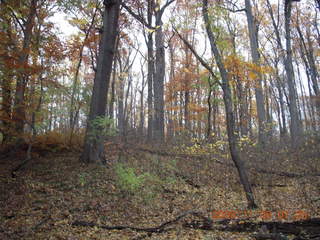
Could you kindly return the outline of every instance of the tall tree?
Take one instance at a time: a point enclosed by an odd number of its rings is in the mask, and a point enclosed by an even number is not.
[[[164,141],[164,95],[165,61],[165,50],[164,41],[163,26],[162,17],[166,8],[175,1],[173,0],[167,0],[165,4],[160,8],[160,1],[157,1],[155,7],[155,21],[156,25],[155,36],[156,57],[155,58],[155,75],[153,83],[154,89],[154,110],[155,108],[154,121],[153,138],[157,141],[161,142]]]
[[[79,51],[78,63],[77,63],[74,77],[72,85],[71,99],[70,102],[70,114],[69,118],[70,128],[70,142],[72,142],[73,133],[77,118],[79,109],[79,108],[75,106],[76,104],[76,97],[78,85],[79,77],[80,70],[83,59],[83,53],[85,46],[85,45],[88,40],[89,36],[92,31],[94,27],[97,11],[98,7],[95,7],[92,14],[91,21],[88,28],[86,29],[82,29],[83,32],[85,36],[81,45]]]
[[[97,65],[97,70],[95,74],[92,98],[91,99],[90,110],[88,118],[84,147],[80,160],[87,163],[93,162],[98,163],[105,163],[104,141],[103,130],[105,126],[100,126],[104,124],[94,124],[94,121],[105,117],[107,99],[107,95],[110,79],[112,68],[115,44],[118,33],[118,25],[121,0],[105,0],[104,3],[105,9],[103,19],[103,30]]]
[[[257,21],[254,16],[252,12],[251,0],[245,0],[245,10],[247,19],[249,35],[250,43],[251,54],[254,65],[260,66],[260,58],[258,42],[258,27],[256,21]],[[264,146],[266,142],[265,123],[266,119],[264,99],[262,85],[262,77],[261,73],[257,72],[256,75],[258,76],[256,80],[255,94],[256,100],[256,104],[258,120],[259,139],[259,143]]]
[[[147,101],[148,109],[148,121],[147,136],[149,140],[151,140],[153,136],[153,90],[154,68],[154,60],[153,39],[153,31],[149,31],[147,34],[147,37],[145,37],[148,51],[148,71],[147,75],[148,93]],[[147,13],[147,22],[151,27],[152,25],[152,20],[154,8],[154,1],[152,0],[148,0]]]
[[[302,136],[302,128],[298,110],[297,101],[297,96],[295,84],[295,77],[294,73],[292,56],[291,35],[291,24],[292,6],[292,2],[297,0],[285,0],[284,12],[285,20],[285,31],[286,49],[285,68],[287,81],[288,85],[289,95],[289,108],[291,120],[290,128],[291,140],[293,146],[298,146]]]
[[[15,122],[15,128],[18,139],[21,139],[21,135],[23,132],[25,120],[25,91],[29,76],[26,72],[26,69],[28,65],[29,54],[31,49],[33,29],[35,25],[35,19],[37,12],[37,8],[38,0],[32,0],[27,8],[29,9],[28,14],[25,20],[21,24],[20,22],[23,33],[23,38],[22,47],[19,51],[18,64],[20,68],[17,73],[16,88],[14,102],[13,113],[12,117]]]
[[[224,103],[225,107],[226,117],[227,131],[229,146],[230,151],[232,159],[239,173],[240,181],[244,188],[246,195],[248,203],[248,208],[256,208],[257,206],[255,203],[253,193],[246,170],[243,161],[240,157],[239,150],[237,144],[237,138],[235,134],[235,122],[233,110],[232,98],[232,94],[229,81],[230,77],[226,69],[220,52],[216,42],[216,38],[213,33],[212,28],[211,22],[209,18],[208,7],[208,0],[202,0],[203,7],[202,5],[203,17],[208,37],[210,42],[212,54],[213,54],[219,70],[222,80],[222,86]]]

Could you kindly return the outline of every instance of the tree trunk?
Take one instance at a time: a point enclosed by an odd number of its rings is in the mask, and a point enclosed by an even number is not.
[[[262,85],[262,77],[261,73],[257,72],[256,75],[259,77],[255,80],[257,81],[255,85],[255,92],[257,112],[258,121],[259,137],[259,142],[263,147],[266,143],[266,139],[265,126],[266,117],[264,99]],[[260,67],[260,56],[258,46],[258,30],[252,11],[251,0],[245,0],[246,15],[247,17],[248,27],[250,42],[251,54],[254,65],[255,64]]]
[[[163,34],[162,25],[163,24],[161,19],[162,15],[159,9],[156,13],[156,24],[157,28],[155,34],[156,57],[155,68],[155,76],[153,84],[154,88],[154,110],[155,108],[154,117],[154,128],[153,137],[155,141],[160,142],[164,142],[164,88],[165,66],[165,57],[164,38]]]
[[[205,24],[211,47],[211,50],[213,54],[220,72],[222,80],[223,97],[225,106],[226,118],[229,147],[232,159],[239,173],[240,181],[244,188],[246,195],[248,203],[248,208],[256,208],[257,206],[255,203],[253,193],[246,171],[244,164],[240,156],[237,144],[237,138],[234,131],[235,129],[235,123],[232,104],[232,100],[231,91],[229,83],[229,77],[224,65],[223,61],[218,48],[216,44],[216,40],[211,29],[211,25],[208,14],[208,0],[203,0],[203,16]]]
[[[148,72],[147,76],[148,92],[147,100],[148,112],[148,123],[147,134],[147,138],[149,141],[152,140],[153,136],[153,117],[154,113],[153,108],[153,93],[154,63],[153,39],[153,34],[151,31],[147,36],[147,41],[148,63]],[[148,12],[147,14],[148,24],[152,26],[153,7],[152,1],[148,0]]]
[[[21,138],[23,131],[25,120],[25,90],[28,79],[28,75],[25,72],[25,68],[27,67],[30,50],[32,35],[34,24],[34,20],[36,15],[37,5],[37,0],[32,0],[30,5],[29,14],[27,19],[24,25],[24,29],[23,30],[24,34],[23,45],[19,55],[18,63],[21,68],[18,72],[17,75],[16,88],[14,104],[12,118],[15,122],[15,127],[17,137],[18,135],[18,140],[21,140]]]
[[[207,98],[208,110],[207,121],[207,125],[206,136],[207,140],[210,140],[211,136],[211,128],[212,130],[211,123],[212,107],[211,100],[213,88],[213,85],[210,80],[210,77],[208,77],[208,91]]]
[[[288,86],[289,94],[289,110],[291,119],[290,130],[292,145],[294,147],[298,146],[301,141],[302,133],[301,123],[299,117],[297,102],[297,98],[295,86],[294,73],[293,65],[292,60],[291,35],[291,28],[290,24],[291,18],[292,0],[285,0],[285,31],[286,47],[286,51],[285,68]]]
[[[107,95],[112,67],[116,38],[118,34],[118,21],[119,17],[121,0],[104,0],[105,9],[103,19],[103,29],[101,45],[99,50],[99,54],[93,89],[93,93],[91,101],[84,146],[84,149],[80,159],[82,162],[91,163],[105,163],[104,144],[104,140],[103,131],[105,126],[97,126],[92,123],[100,117],[104,118],[105,116],[107,100]]]
[[[115,90],[116,74],[116,70],[115,66],[113,72],[112,77],[111,90],[111,94],[109,106],[109,117],[110,119],[114,119],[114,110],[115,94]]]
[[[96,11],[97,13],[97,8],[96,8],[89,27],[85,32],[85,37],[79,51],[79,59],[77,65],[76,70],[73,81],[70,105],[70,113],[69,117],[70,131],[70,141],[69,139],[70,144],[71,144],[73,136],[74,126],[75,128],[76,119],[78,115],[76,112],[77,112],[77,108],[75,105],[75,95],[80,93],[79,92],[79,86],[78,82],[79,74],[83,58],[83,52],[85,45],[90,33],[95,21]]]
[[[307,29],[307,44],[305,41],[300,27],[298,23],[296,27],[300,38],[301,46],[301,56],[305,65],[306,69],[307,76],[312,80],[312,87],[314,92],[315,98],[315,105],[317,109],[317,113],[320,118],[320,93],[318,81],[319,75],[317,68],[316,63],[314,56],[314,52],[312,40],[310,38],[310,31],[311,30]]]

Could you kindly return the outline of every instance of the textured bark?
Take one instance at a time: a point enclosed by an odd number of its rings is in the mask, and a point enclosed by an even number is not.
[[[184,76],[184,99],[185,97],[184,106],[184,113],[185,129],[186,129],[188,134],[192,132],[191,129],[191,125],[189,108],[190,100],[190,85],[191,81],[190,74],[188,71],[185,71]],[[189,70],[191,63],[192,60],[191,55],[189,52],[189,49],[186,45],[183,50],[184,50],[185,56],[185,68]],[[189,40],[188,39],[188,33],[186,33],[185,39]],[[192,46],[194,41],[192,39]],[[192,37],[194,40],[193,36]]]
[[[123,77],[119,77],[119,88],[117,92],[118,98],[118,113],[117,117],[118,121],[118,128],[121,136],[125,135],[124,134],[124,123],[125,119],[124,108],[124,88],[125,86]],[[121,72],[121,67],[120,70]]]
[[[109,117],[110,119],[114,119],[114,110],[115,94],[115,89],[116,73],[116,68],[114,67],[112,76],[111,89],[111,94],[109,106]]]
[[[262,85],[262,77],[261,73],[256,73],[258,77],[256,80],[255,94],[258,120],[259,136],[259,143],[263,146],[264,146],[266,142],[266,138],[265,125],[266,117],[264,99]],[[245,0],[246,14],[247,18],[249,35],[250,41],[251,56],[254,64],[255,64],[260,67],[260,57],[258,43],[258,30],[255,19],[252,12],[251,0]]]
[[[93,89],[93,93],[91,101],[87,127],[83,152],[80,159],[83,162],[89,163],[93,162],[98,163],[105,163],[104,146],[104,138],[103,133],[98,131],[101,129],[93,129],[92,122],[94,120],[98,117],[104,117],[106,112],[107,96],[112,67],[116,38],[118,34],[118,21],[119,17],[121,0],[104,0],[105,9],[103,19],[103,30],[97,66],[97,70],[95,76]],[[96,136],[95,132],[100,132]]]
[[[302,135],[302,128],[298,110],[296,89],[294,76],[294,72],[292,60],[291,32],[291,28],[290,24],[291,20],[292,0],[285,0],[285,8],[284,12],[285,16],[285,31],[286,47],[286,51],[285,68],[288,86],[289,94],[289,110],[291,119],[290,130],[292,145],[294,148],[300,144]]]
[[[288,133],[286,121],[285,109],[285,105],[283,97],[283,92],[281,84],[281,80],[279,76],[277,76],[277,87],[279,94],[279,101],[281,114],[282,126],[282,130],[280,130],[280,137],[282,140],[286,140]]]
[[[257,206],[255,203],[253,193],[247,174],[244,163],[240,157],[239,150],[237,144],[237,138],[235,134],[235,123],[233,111],[231,89],[229,83],[229,76],[224,65],[220,52],[216,44],[216,40],[211,29],[211,25],[208,14],[208,0],[203,0],[203,16],[205,24],[211,47],[211,50],[213,54],[220,72],[222,80],[222,84],[223,96],[225,106],[227,129],[227,133],[228,137],[229,147],[232,159],[239,173],[240,181],[244,188],[246,195],[248,203],[248,208],[256,208]]]
[[[154,136],[153,137],[155,141],[162,142],[164,141],[164,88],[165,66],[165,56],[164,41],[164,37],[162,28],[162,24],[163,24],[161,19],[162,15],[159,9],[156,13],[156,24],[157,28],[155,34],[156,57],[155,62],[155,76],[153,84],[154,88],[154,110],[155,108],[154,117],[154,127],[153,132]]]
[[[142,89],[138,90],[140,94],[140,119],[138,135],[142,137],[144,134],[144,128],[145,118],[144,101],[144,92],[146,84],[145,78],[144,67],[144,63],[141,62],[141,69],[142,81],[141,88]]]
[[[239,78],[236,82],[237,87],[238,99],[239,116],[239,120],[240,132],[241,136],[247,136],[248,134],[248,106],[246,96],[246,88]]]
[[[153,33],[151,32],[149,33],[148,34],[146,44],[147,44],[148,60],[148,72],[147,76],[148,92],[147,102],[148,108],[148,120],[147,137],[149,141],[152,140],[153,134],[153,88],[154,68],[154,61],[153,40]],[[148,12],[147,14],[148,24],[152,25],[153,7],[153,1],[149,0],[148,3]]]
[[[207,119],[207,123],[206,138],[209,140],[211,136],[211,128],[212,130],[211,123],[212,107],[211,100],[213,89],[212,90],[213,86],[213,85],[211,81],[210,82],[210,77],[208,77],[208,88],[209,88],[207,97],[208,111]]]
[[[161,8],[158,2],[156,3],[155,8],[156,27],[155,36],[155,45],[156,49],[155,66],[155,75],[153,83],[154,89],[154,122],[153,135],[153,139],[158,142],[164,142],[164,95],[165,61],[165,57],[164,36],[162,26],[163,25],[162,18],[163,14],[165,10],[174,0],[167,0],[165,4]]]

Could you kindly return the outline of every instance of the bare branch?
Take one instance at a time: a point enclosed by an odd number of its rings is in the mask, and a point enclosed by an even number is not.
[[[122,2],[121,4],[131,16],[132,16],[142,24],[150,29],[156,30],[155,29],[157,28],[151,26],[151,25],[147,23],[145,19],[144,20],[143,16],[140,15],[135,13],[136,12],[133,12],[131,8],[126,5],[126,4]]]
[[[202,65],[204,67],[208,70],[214,79],[215,83],[221,85],[219,79],[213,71],[209,64],[201,57],[200,56],[191,45],[187,40],[183,38],[183,37],[174,26],[173,28],[175,32],[184,43],[187,46],[197,59]]]

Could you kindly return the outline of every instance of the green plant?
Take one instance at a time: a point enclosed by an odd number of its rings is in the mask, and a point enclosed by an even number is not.
[[[79,182],[82,187],[87,183],[88,174],[84,173],[80,173],[78,176]]]
[[[169,185],[174,185],[177,181],[176,177],[172,176],[170,176],[165,179],[165,184],[171,186]]]
[[[161,189],[161,186],[164,182],[157,176],[149,173],[145,173],[138,175],[135,173],[135,169],[133,168],[126,167],[122,164],[117,164],[115,167],[115,171],[117,178],[117,184],[120,189],[124,193],[135,196],[138,200],[142,200],[146,204],[153,200]]]
[[[116,135],[117,132],[115,127],[114,120],[108,117],[98,116],[97,117],[89,122],[90,128],[89,138],[92,140],[96,140],[99,137],[113,136]]]
[[[132,168],[128,168],[123,166],[123,164],[118,164],[115,166],[115,170],[117,177],[117,184],[121,190],[127,193],[131,194],[135,194],[138,190],[138,189],[142,187],[144,181],[143,177],[139,176],[136,175],[134,169]]]

